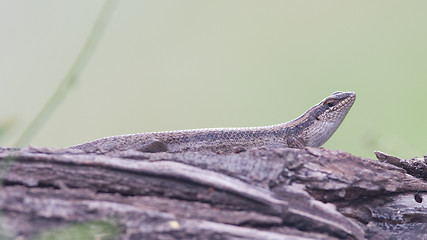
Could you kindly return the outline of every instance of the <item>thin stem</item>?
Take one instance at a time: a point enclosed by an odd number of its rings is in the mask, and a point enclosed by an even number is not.
[[[36,134],[47,120],[62,102],[65,96],[69,91],[72,85],[76,82],[83,71],[94,52],[101,38],[103,32],[108,22],[111,18],[113,12],[117,4],[117,0],[107,0],[104,4],[85,43],[70,69],[61,82],[49,100],[38,114],[29,125],[15,144],[15,146],[21,146],[28,145]]]

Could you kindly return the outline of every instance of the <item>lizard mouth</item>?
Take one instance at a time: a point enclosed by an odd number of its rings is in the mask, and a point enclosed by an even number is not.
[[[353,92],[345,92],[347,93],[342,93],[348,95],[346,96],[336,105],[332,108],[329,110],[334,111],[340,110],[344,108],[348,108],[352,106],[355,101],[356,97],[356,94]]]
[[[356,97],[356,94],[353,92],[348,92],[349,96],[348,96],[338,105],[344,106],[351,107],[355,101]]]

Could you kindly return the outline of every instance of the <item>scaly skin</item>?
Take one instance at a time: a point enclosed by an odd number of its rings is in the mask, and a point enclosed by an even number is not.
[[[315,147],[319,147],[325,143],[332,135],[340,125],[349,111],[355,101],[356,97],[355,93],[351,92],[336,92],[311,108],[300,117],[292,121],[276,125],[261,127],[235,128],[214,128],[145,133],[117,136],[103,138],[86,143],[70,147],[73,149],[80,149],[86,152],[108,153],[114,151],[121,151],[133,149],[145,152],[158,152],[167,151],[172,152],[210,150],[228,149],[235,150],[246,149],[255,147],[278,148],[282,147],[301,148],[308,146]]]

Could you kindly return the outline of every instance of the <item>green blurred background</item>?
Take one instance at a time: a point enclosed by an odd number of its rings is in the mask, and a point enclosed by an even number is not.
[[[324,147],[343,150],[358,155],[372,158],[374,149],[405,157],[421,156],[426,153],[427,85],[427,1],[399,1],[389,0],[367,1],[283,1],[229,1],[176,1],[126,1],[119,2],[101,40],[87,66],[62,103],[40,130],[30,145],[64,147],[106,136],[140,132],[212,127],[236,127],[269,125],[289,121],[304,113],[307,109],[335,91],[356,91],[358,99],[343,124]],[[0,1],[0,145],[12,146],[51,96],[76,58],[90,32],[104,1]]]

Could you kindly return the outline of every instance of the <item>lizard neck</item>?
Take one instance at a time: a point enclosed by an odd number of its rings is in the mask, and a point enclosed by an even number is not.
[[[286,123],[277,125],[278,128],[282,129],[281,131],[288,137],[297,139],[303,146],[319,147],[325,143],[334,133],[341,124],[347,114],[355,101],[356,95],[352,92],[342,93],[344,92],[337,92],[325,99],[311,108],[302,115],[294,120]],[[334,104],[329,104],[332,99]]]

